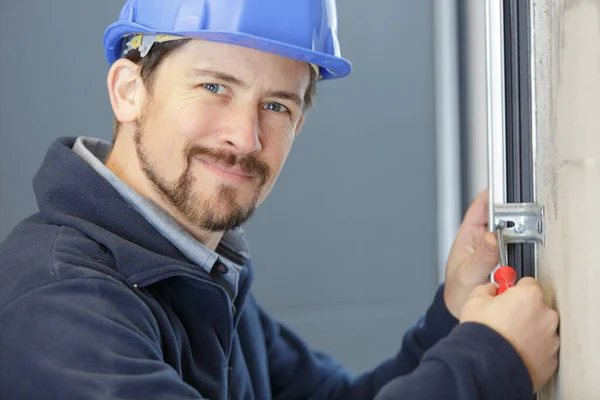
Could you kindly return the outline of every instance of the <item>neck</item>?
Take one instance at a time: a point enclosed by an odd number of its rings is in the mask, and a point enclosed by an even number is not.
[[[118,177],[126,184],[141,195],[151,200],[162,209],[191,235],[208,249],[214,251],[222,238],[224,232],[212,232],[201,229],[187,222],[183,215],[160,195],[142,171],[139,164],[137,157],[131,156],[136,154],[134,142],[122,133],[117,139],[110,153],[104,164]]]

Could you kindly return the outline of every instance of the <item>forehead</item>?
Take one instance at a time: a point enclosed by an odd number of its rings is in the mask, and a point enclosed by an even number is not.
[[[198,39],[192,39],[171,57],[166,60],[167,68],[176,70],[181,73],[191,73],[195,70],[209,67],[213,70],[218,70],[239,77],[242,81],[250,83],[265,80],[281,85],[292,86],[301,89],[307,87],[310,76],[310,64],[271,53],[236,45],[214,42]]]

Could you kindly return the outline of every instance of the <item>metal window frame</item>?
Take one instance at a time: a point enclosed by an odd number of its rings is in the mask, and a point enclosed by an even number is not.
[[[486,0],[486,59],[488,158],[488,183],[490,192],[489,219],[490,230],[494,229],[495,215],[501,206],[508,203],[535,204],[535,176],[534,172],[535,158],[535,131],[533,114],[534,106],[533,88],[534,78],[532,71],[532,17],[530,1],[514,0]],[[522,243],[518,242],[507,246],[509,263],[517,272],[518,277],[529,276],[537,277],[537,245],[533,243]]]
[[[489,205],[489,226],[492,231],[494,224],[494,204],[506,204],[506,154],[505,131],[505,115],[504,48],[503,3],[498,0],[486,0],[485,4],[486,26],[486,110],[487,117],[486,121],[488,144],[488,175]]]
[[[505,52],[506,130],[505,137],[506,143],[507,203],[535,203],[533,174],[534,176],[532,129],[532,110],[531,95],[533,91],[531,84],[531,27],[530,13],[531,5],[530,1],[516,0],[504,0],[504,42]],[[535,245],[528,243],[518,243],[509,247],[508,258],[509,263],[516,268],[519,277],[526,276],[536,276],[535,259]]]

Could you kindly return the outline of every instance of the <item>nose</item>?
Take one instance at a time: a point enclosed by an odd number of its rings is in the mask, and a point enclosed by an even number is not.
[[[225,128],[221,130],[221,140],[225,147],[239,154],[246,155],[260,152],[262,148],[260,139],[259,118],[257,110],[237,110],[229,115],[229,120]]]

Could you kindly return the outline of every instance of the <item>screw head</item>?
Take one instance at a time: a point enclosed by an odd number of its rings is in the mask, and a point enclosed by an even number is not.
[[[519,234],[521,234],[525,231],[525,227],[524,226],[520,224],[516,224],[514,228],[515,232]]]

